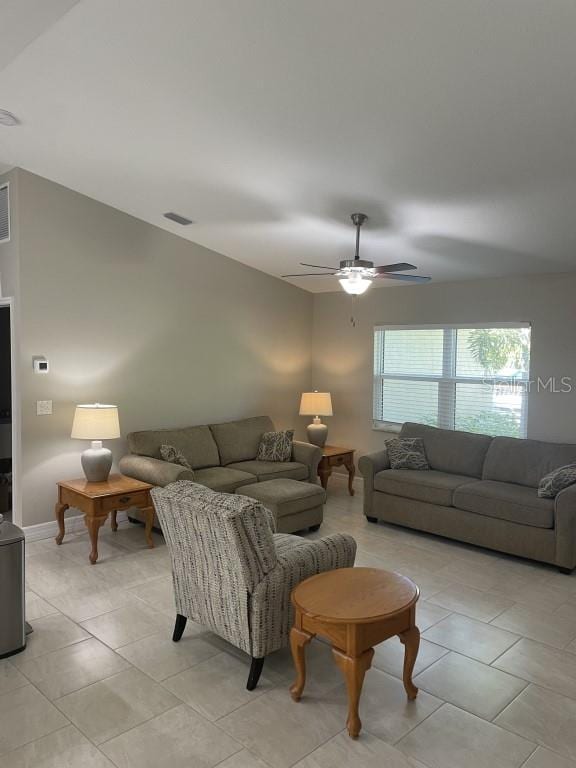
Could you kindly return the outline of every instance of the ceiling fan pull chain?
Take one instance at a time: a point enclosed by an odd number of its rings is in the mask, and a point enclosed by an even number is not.
[[[355,315],[355,311],[356,309],[358,296],[356,295],[351,295],[351,300],[352,308],[350,318],[350,323],[353,328],[355,328],[357,324],[357,321]]]

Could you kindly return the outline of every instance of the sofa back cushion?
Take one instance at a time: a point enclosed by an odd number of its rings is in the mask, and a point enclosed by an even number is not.
[[[252,460],[256,458],[262,435],[266,432],[273,431],[274,426],[270,418],[266,416],[259,416],[231,422],[210,425],[211,431],[218,448],[221,464],[224,466],[231,463]]]
[[[410,438],[419,437],[423,439],[427,459],[431,469],[443,472],[481,478],[485,458],[493,438],[487,435],[442,429],[415,423],[407,422],[403,425],[400,436]]]
[[[149,430],[135,432],[128,434],[127,439],[130,452],[136,454],[161,459],[160,445],[172,445],[183,454],[192,468],[197,469],[220,465],[218,449],[209,426],[194,426],[177,429]]]
[[[495,437],[487,453],[482,479],[514,483],[528,487],[537,488],[541,479],[553,470],[566,465],[576,463],[576,445],[566,444],[559,444],[533,440],[504,437]]]

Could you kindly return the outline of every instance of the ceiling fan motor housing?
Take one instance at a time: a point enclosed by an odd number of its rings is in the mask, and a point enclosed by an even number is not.
[[[347,274],[352,271],[370,272],[372,275],[374,268],[374,264],[372,261],[359,259],[352,259],[350,260],[341,260],[338,274]]]

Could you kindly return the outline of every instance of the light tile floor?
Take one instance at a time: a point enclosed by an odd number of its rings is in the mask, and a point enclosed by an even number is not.
[[[423,591],[417,614],[423,640],[415,672],[420,692],[416,702],[407,702],[401,682],[403,648],[396,638],[378,647],[364,687],[360,710],[365,729],[355,743],[345,733],[346,697],[342,681],[326,645],[315,641],[308,649],[309,680],[301,703],[293,703],[287,691],[293,672],[289,653],[285,650],[267,658],[260,686],[251,694],[245,690],[249,660],[239,651],[199,626],[189,625],[180,644],[171,643],[173,612],[169,557],[161,536],[155,536],[156,549],[146,550],[142,528],[126,524],[116,533],[102,529],[99,564],[87,565],[88,537],[78,525],[59,548],[51,539],[27,545],[27,615],[35,629],[24,652],[0,663],[0,763],[3,768],[111,768],[144,768],[166,764],[174,768],[381,768],[576,768],[576,576],[560,575],[555,569],[392,526],[368,524],[363,517],[361,493],[350,499],[343,483],[333,479],[322,530],[311,538],[341,530],[352,534],[358,542],[357,564],[396,569],[414,578]]]

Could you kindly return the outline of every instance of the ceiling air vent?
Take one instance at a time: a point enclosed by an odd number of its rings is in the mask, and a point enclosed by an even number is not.
[[[193,221],[177,213],[173,212],[167,212],[162,215],[166,218],[179,224],[184,226],[189,225],[193,223]]]
[[[8,242],[10,239],[10,221],[9,198],[9,184],[5,184],[0,187],[0,243]]]

